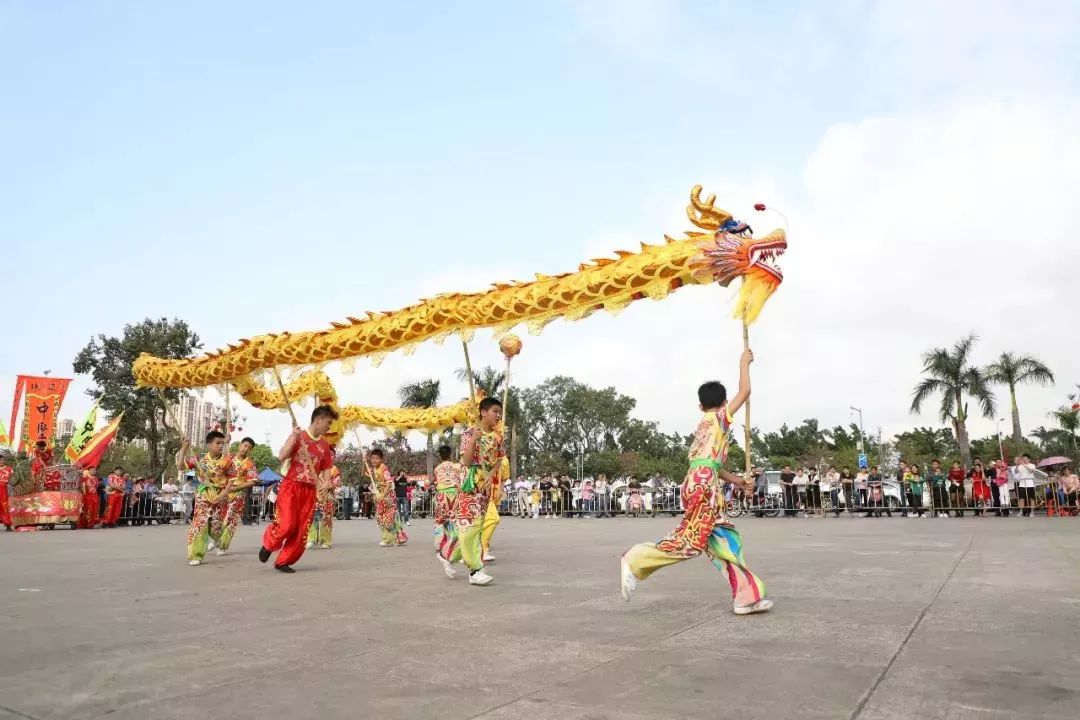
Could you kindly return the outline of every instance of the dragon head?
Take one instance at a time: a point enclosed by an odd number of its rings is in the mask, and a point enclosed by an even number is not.
[[[786,233],[781,229],[774,230],[763,238],[755,239],[751,227],[723,210],[714,207],[715,194],[702,201],[700,195],[702,189],[700,185],[692,189],[687,214],[693,224],[709,232],[688,234],[699,241],[700,254],[692,261],[696,277],[703,282],[715,282],[726,287],[734,278],[743,277],[743,282],[737,301],[734,315],[749,324],[755,321],[765,302],[783,281],[783,273],[774,260],[785,253],[787,246]]]

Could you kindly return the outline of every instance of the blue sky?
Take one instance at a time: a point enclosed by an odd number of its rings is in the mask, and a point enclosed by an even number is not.
[[[782,207],[792,222],[788,278],[756,330],[761,426],[816,415],[829,424],[848,421],[847,405],[859,403],[886,433],[912,424],[906,405],[922,349],[977,330],[987,362],[1002,349],[1038,352],[1060,373],[1062,388],[1031,391],[1026,425],[1045,424],[1045,414],[1080,377],[1074,339],[1035,345],[1030,340],[1075,323],[1044,308],[1075,307],[1075,233],[1067,217],[1080,183],[1077,177],[1078,15],[1072,3],[837,2],[817,9],[802,3],[628,2],[459,3],[268,3],[0,2],[0,235],[10,316],[0,368],[0,407],[19,372],[69,373],[71,359],[94,332],[114,333],[145,316],[182,316],[214,347],[253,333],[320,327],[347,314],[397,308],[433,292],[479,288],[489,282],[573,269],[581,260],[687,229],[682,211],[690,185],[703,183],[740,215],[756,200]],[[693,389],[706,377],[731,375],[739,346],[739,326],[726,320],[725,291],[695,289],[663,303],[573,325],[557,324],[527,344],[518,378],[529,383],[562,371],[636,395],[640,413],[676,430],[693,422]],[[431,375],[442,378],[454,400],[459,353],[448,344],[339,381],[346,401],[392,405],[397,382]],[[1047,269],[1001,265],[1017,243],[1059,259]],[[1004,206],[1040,227],[1033,238],[1006,237],[999,217]],[[252,411],[252,428],[278,430],[284,420]],[[480,335],[479,362],[497,362],[494,344]],[[79,384],[63,415],[82,414]],[[1001,293],[987,290],[991,274],[1006,272]]]

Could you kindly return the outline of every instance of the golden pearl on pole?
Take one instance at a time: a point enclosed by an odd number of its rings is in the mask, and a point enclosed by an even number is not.
[[[502,353],[508,360],[514,357],[520,353],[522,349],[522,342],[520,338],[513,334],[507,334],[500,339],[499,344],[499,348]]]

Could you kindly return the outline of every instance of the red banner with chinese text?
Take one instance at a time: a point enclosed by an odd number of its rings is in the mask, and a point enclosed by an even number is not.
[[[17,385],[25,394],[23,424],[20,438],[19,451],[26,451],[38,441],[44,440],[50,448],[55,444],[54,434],[59,411],[71,380],[62,378],[25,376],[19,376]]]

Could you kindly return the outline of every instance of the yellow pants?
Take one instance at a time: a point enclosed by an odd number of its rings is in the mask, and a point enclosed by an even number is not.
[[[496,528],[500,522],[501,519],[499,514],[498,507],[494,501],[490,501],[483,519],[480,540],[482,552],[486,555],[490,552],[490,543]]]
[[[479,518],[467,527],[458,526],[458,549],[465,565],[471,571],[483,569],[482,551],[480,538],[482,529],[482,519]]]
[[[718,525],[713,528],[705,552],[715,567],[725,575],[731,587],[734,604],[740,607],[754,604],[766,595],[764,583],[746,567],[740,534],[733,528]],[[635,577],[641,581],[661,568],[689,559],[685,556],[669,553],[659,549],[655,543],[641,543],[629,549],[623,556]]]
[[[307,538],[308,543],[330,546],[332,542],[334,515],[337,502],[333,499],[317,502],[316,508],[320,515],[319,519],[313,519],[308,531]]]

